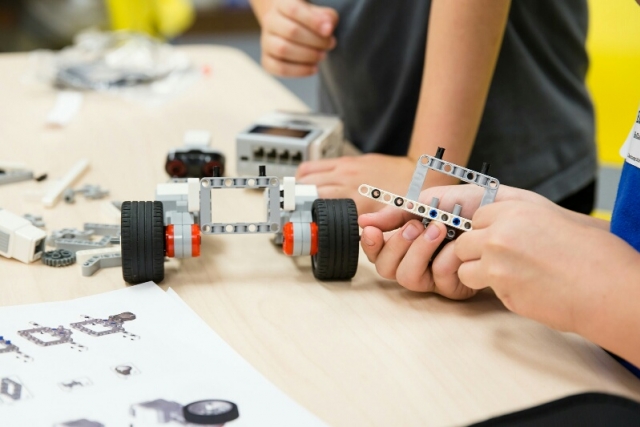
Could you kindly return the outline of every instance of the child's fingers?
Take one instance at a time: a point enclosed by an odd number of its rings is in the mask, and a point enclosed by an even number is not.
[[[359,215],[358,222],[361,227],[373,226],[383,231],[389,231],[397,229],[415,217],[409,213],[391,206],[386,206],[378,212],[372,213]]]
[[[482,266],[482,261],[478,259],[466,262],[465,262],[459,267],[458,272],[459,279],[469,288],[480,290],[490,286],[490,284],[485,278]]]
[[[432,272],[433,278],[436,284],[435,292],[445,297],[456,300],[460,300],[470,298],[478,292],[466,286],[461,282],[458,276],[458,270],[462,262],[455,254],[455,241],[448,244],[443,248],[435,259],[432,264]]]
[[[401,285],[410,290],[422,292],[433,292],[435,287],[435,283],[429,267],[429,263],[433,254],[444,239],[446,235],[446,226],[438,222],[432,222],[410,246],[401,261],[396,273],[396,279]]]
[[[386,242],[378,255],[375,263],[378,273],[383,277],[389,279],[395,279],[397,269],[410,246],[422,233],[424,229],[423,225],[418,220],[412,220],[392,235]]]
[[[378,257],[378,255],[382,249],[384,245],[384,237],[382,231],[374,227],[364,227],[361,237],[361,245],[366,256],[371,263],[375,263]]]

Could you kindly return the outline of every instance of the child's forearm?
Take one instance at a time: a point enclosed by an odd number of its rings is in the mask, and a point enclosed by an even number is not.
[[[480,122],[500,49],[510,6],[510,0],[478,0],[474,1],[434,0],[431,8],[424,68],[419,101],[408,156],[414,160],[423,154],[434,154],[439,145],[447,149],[446,160],[461,165],[467,164]],[[427,178],[427,186],[454,184],[456,180],[444,174],[430,174]]]
[[[619,268],[607,277],[594,276],[592,281],[581,285],[586,294],[588,310],[579,311],[579,317],[576,321],[576,332],[595,343],[634,364],[640,367],[640,312],[638,308],[640,303],[640,254],[620,240],[618,245],[608,245],[602,248],[602,256],[601,265],[609,264],[606,259],[616,260],[612,264],[625,267]]]

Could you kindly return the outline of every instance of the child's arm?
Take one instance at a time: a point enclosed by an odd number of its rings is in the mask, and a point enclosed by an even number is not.
[[[434,0],[431,7],[425,60],[419,99],[410,145],[406,156],[396,157],[377,154],[307,162],[299,166],[296,179],[301,183],[317,185],[320,197],[350,197],[357,201],[359,212],[369,212],[379,209],[379,204],[357,197],[357,187],[363,183],[383,187],[399,195],[406,190],[406,184],[410,179],[417,160],[423,153],[435,153],[438,147],[445,147],[447,151],[447,161],[465,166],[469,158],[483,112],[506,25],[511,0],[480,0],[470,1]],[[454,184],[455,179],[443,174],[431,174],[427,177],[426,186]]]

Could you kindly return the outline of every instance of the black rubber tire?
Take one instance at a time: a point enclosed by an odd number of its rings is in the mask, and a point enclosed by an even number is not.
[[[165,232],[162,203],[157,201],[151,202],[131,202],[127,201],[122,203],[121,216],[121,242],[122,268],[124,280],[131,284],[137,284],[152,281],[159,284],[164,278]]]
[[[333,280],[350,280],[357,272],[360,239],[359,235],[357,207],[352,199],[316,199],[312,207],[312,217],[318,228],[318,251],[312,258],[312,267],[314,276],[318,279],[326,281]]]
[[[189,423],[199,425],[209,425],[207,426],[221,425],[235,420],[240,417],[238,406],[232,402],[224,400],[213,399],[194,402],[183,407],[183,418]],[[219,412],[219,408],[216,409],[208,408],[208,405],[215,402],[230,406],[228,410],[223,412]]]

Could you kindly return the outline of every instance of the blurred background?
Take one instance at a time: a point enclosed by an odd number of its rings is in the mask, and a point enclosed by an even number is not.
[[[232,46],[245,52],[258,63],[260,58],[259,27],[246,0],[0,0],[0,52],[22,52],[37,49],[59,49],[70,44],[75,34],[87,28],[110,29],[126,29],[144,32],[163,39],[172,44],[214,44]],[[613,204],[622,159],[617,152],[633,124],[640,99],[640,7],[632,0],[589,0],[591,22],[588,47],[591,58],[588,82],[597,111],[597,138],[601,168],[597,206],[600,216],[606,217]],[[301,79],[280,79],[282,83],[298,96],[313,110],[317,107],[317,76]]]

